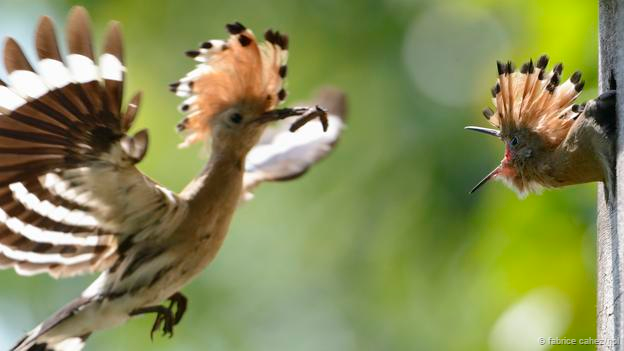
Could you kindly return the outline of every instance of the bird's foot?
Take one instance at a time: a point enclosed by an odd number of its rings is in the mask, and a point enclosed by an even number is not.
[[[161,325],[164,323],[162,327],[163,336],[169,335],[170,339],[173,335],[173,328],[175,324],[175,319],[171,309],[167,308],[163,306],[157,306],[162,308],[157,312],[157,316],[150,333],[150,337],[153,341],[153,336],[155,332],[161,330]]]
[[[174,325],[177,325],[181,320],[186,311],[188,304],[188,299],[181,293],[177,292],[168,299],[170,302],[169,309],[173,314],[173,310],[175,306],[176,311],[174,315]]]
[[[144,307],[133,310],[129,315],[133,316],[150,313],[156,313],[157,315],[150,333],[150,337],[153,341],[154,333],[162,329],[163,336],[167,335],[171,338],[173,335],[173,328],[179,321],[184,313],[186,306],[186,299],[183,295],[176,293],[170,298],[171,302],[170,306],[166,307],[161,305]],[[175,303],[176,307],[176,314],[174,315],[172,308]]]

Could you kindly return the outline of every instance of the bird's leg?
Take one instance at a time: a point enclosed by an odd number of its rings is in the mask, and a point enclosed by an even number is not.
[[[155,332],[161,328],[161,325],[164,321],[163,331],[163,335],[169,334],[170,339],[173,335],[173,328],[175,320],[171,309],[161,305],[153,306],[144,307],[133,310],[130,314],[130,316],[133,316],[150,313],[156,313],[157,316],[151,331],[150,334],[151,339],[153,340],[154,331]]]
[[[324,132],[328,127],[328,121],[327,112],[318,105],[314,107],[299,107],[278,109],[266,112],[256,119],[255,122],[260,123],[264,123],[284,119],[295,116],[301,116],[289,127],[292,133],[313,119],[318,117],[322,124]]]
[[[169,309],[172,313],[175,305],[176,311],[174,317],[174,325],[178,324],[184,315],[188,305],[188,299],[184,295],[179,292],[177,292],[167,299],[170,300]]]

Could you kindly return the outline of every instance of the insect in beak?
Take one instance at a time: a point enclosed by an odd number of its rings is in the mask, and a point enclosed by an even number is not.
[[[501,137],[500,132],[499,130],[487,128],[472,126],[467,126],[463,129],[470,130],[482,133],[500,138]]]
[[[474,193],[475,192],[482,186],[497,175],[500,170],[500,166],[498,166],[482,179],[478,184],[473,187],[469,193],[470,194]]]
[[[266,112],[254,120],[253,122],[262,124],[295,116],[299,116],[300,117],[291,125],[290,130],[292,133],[310,121],[315,118],[319,118],[322,124],[323,130],[327,132],[328,122],[327,112],[322,108],[318,106],[313,107],[302,107],[278,109]]]

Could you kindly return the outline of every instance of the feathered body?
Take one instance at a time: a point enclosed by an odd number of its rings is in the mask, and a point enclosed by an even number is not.
[[[497,130],[474,127],[467,128],[499,137],[505,144],[505,155],[500,165],[478,184],[473,191],[492,178],[501,180],[522,196],[532,191],[537,191],[541,188],[552,188],[581,183],[606,180],[609,176],[609,166],[612,155],[610,136],[613,132],[614,114],[613,98],[612,93],[596,100],[601,102],[597,109],[593,100],[586,105],[574,104],[584,85],[579,71],[575,72],[561,85],[563,65],[558,63],[551,71],[547,71],[548,57],[544,55],[534,64],[532,60],[524,64],[519,71],[515,71],[513,63],[497,63],[499,76],[496,84],[492,90],[494,109],[486,108],[483,114]]]
[[[186,299],[178,291],[212,261],[222,245],[235,209],[252,188],[264,181],[295,178],[328,153],[339,136],[342,125],[341,116],[332,114],[330,134],[304,126],[305,141],[276,137],[275,132],[264,133],[269,122],[303,114],[304,122],[316,116],[326,118],[322,108],[273,110],[286,97],[282,85],[286,73],[287,37],[269,30],[264,43],[257,43],[253,34],[240,23],[227,25],[231,37],[226,41],[211,40],[188,54],[200,62],[197,68],[170,88],[179,95],[187,97],[181,108],[187,115],[178,128],[190,134],[184,143],[212,140],[212,154],[205,168],[179,195],[167,190],[140,172],[135,166],[147,153],[148,135],[144,129],[133,136],[127,134],[137,114],[141,96],[137,93],[123,110],[122,103],[125,72],[120,28],[116,22],[110,25],[102,54],[97,65],[91,43],[89,19],[86,10],[77,6],[70,12],[67,31],[69,55],[63,58],[58,47],[52,21],[45,16],[38,24],[36,45],[39,61],[35,71],[15,41],[7,39],[3,58],[9,75],[9,84],[0,81],[0,268],[13,267],[19,274],[28,275],[46,272],[56,278],[101,271],[98,279],[77,298],[25,336],[12,350],[79,350],[92,332],[121,324],[133,316],[145,313],[157,313],[152,333],[161,329],[170,335],[186,309]],[[342,93],[334,91],[330,102],[345,103]],[[260,139],[264,140],[258,150],[248,157]],[[172,301],[169,308],[159,305],[166,300]]]

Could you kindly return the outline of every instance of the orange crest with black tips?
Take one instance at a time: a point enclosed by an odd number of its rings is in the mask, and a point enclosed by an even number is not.
[[[185,117],[178,125],[178,131],[188,131],[188,135],[181,146],[186,146],[205,138],[210,129],[210,120],[220,113],[239,104],[244,104],[254,110],[259,115],[276,107],[287,95],[282,85],[287,72],[288,37],[270,29],[263,35],[266,41],[258,43],[254,34],[239,22],[225,25],[230,35],[228,41],[218,40],[205,41],[197,50],[189,50],[186,54],[199,62],[196,68],[177,82],[170,85],[171,91],[187,99],[179,106]]]
[[[549,60],[548,56],[542,55],[534,65],[532,60],[522,65],[520,70],[516,71],[511,61],[505,63],[497,62],[498,78],[492,90],[492,99],[495,109],[485,108],[483,113],[487,120],[499,130],[469,126],[467,129],[498,137],[505,142],[505,156],[498,167],[493,170],[470,191],[474,191],[493,178],[502,180],[521,195],[525,195],[529,191],[536,190],[543,186],[550,186],[536,170],[540,161],[537,152],[550,152],[563,143],[578,117],[584,111],[584,105],[573,104],[584,87],[580,72],[574,72],[567,81],[560,84],[563,67],[561,63],[555,65],[551,71],[545,71]],[[525,138],[522,142],[517,140]]]
[[[483,114],[490,123],[501,130],[503,136],[507,135],[510,130],[521,128],[527,128],[547,138],[549,142],[556,145],[562,142],[574,122],[575,118],[582,110],[583,106],[573,104],[584,87],[584,81],[581,81],[581,73],[577,71],[573,73],[567,81],[560,85],[563,67],[561,63],[555,65],[552,71],[547,72],[546,67],[549,60],[548,56],[542,55],[535,65],[532,60],[522,65],[520,71],[515,71],[514,66],[510,61],[506,63],[497,62],[499,76],[495,85],[492,89],[492,94],[495,110],[488,108],[484,109]]]

